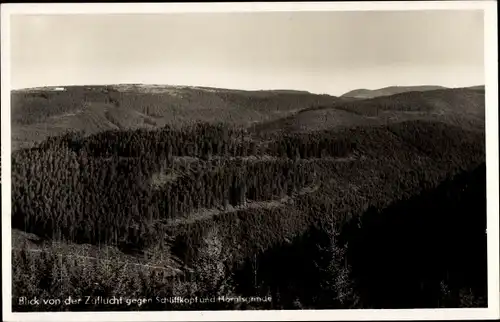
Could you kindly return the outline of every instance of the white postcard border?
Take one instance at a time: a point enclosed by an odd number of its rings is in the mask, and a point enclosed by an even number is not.
[[[1,4],[1,77],[2,81],[1,108],[2,204],[2,279],[3,315],[5,321],[178,321],[183,320],[196,321],[273,320],[406,320],[490,319],[499,318],[499,238],[498,123],[498,58],[496,1],[412,1],[388,2],[303,2],[275,3],[271,2],[251,3],[168,3],[161,4],[149,3],[99,3],[94,4],[84,3],[63,4],[43,3],[15,4]],[[401,310],[308,310],[258,311],[174,311],[152,312],[109,312],[11,313],[11,226],[10,155],[11,151],[10,130],[10,16],[16,14],[115,14],[209,12],[303,11],[307,11],[416,10],[485,10],[485,74],[486,96],[486,139],[488,254],[488,309],[423,309]]]

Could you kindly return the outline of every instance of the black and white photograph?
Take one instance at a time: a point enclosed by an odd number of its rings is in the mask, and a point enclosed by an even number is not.
[[[262,319],[314,319],[315,313],[332,321],[340,311],[351,320],[356,312],[374,312],[372,318],[383,319],[379,312],[428,311],[436,319],[445,319],[443,309],[485,318],[498,317],[498,117],[496,1],[412,2],[390,3],[233,3],[230,11],[221,4],[65,4],[2,5],[2,204],[3,294],[11,300],[3,307],[10,320],[41,320],[34,314],[49,313],[43,319],[140,321],[142,314],[157,314],[158,319],[227,320],[251,319],[257,312]],[[132,311],[135,315],[112,315]]]

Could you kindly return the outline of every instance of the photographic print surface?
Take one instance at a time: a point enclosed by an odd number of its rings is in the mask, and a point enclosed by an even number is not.
[[[419,10],[415,11],[344,11],[212,12],[109,14],[19,14],[10,16],[11,242],[12,312],[147,311],[488,308],[488,282],[486,176],[484,10]]]

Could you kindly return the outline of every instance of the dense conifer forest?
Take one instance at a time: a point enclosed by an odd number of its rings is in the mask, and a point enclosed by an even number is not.
[[[442,89],[423,93],[412,92],[372,100],[340,102],[335,98],[304,93],[268,93],[261,97],[231,92],[213,96],[227,104],[244,105],[267,115],[293,100],[286,109],[295,111],[259,119],[259,125],[232,122],[228,119],[136,127],[119,126],[100,130],[79,128],[49,136],[27,148],[14,149],[12,154],[13,310],[98,310],[368,308],[421,308],[486,306],[486,182],[484,121],[479,108],[456,104],[455,93],[476,100],[480,92]],[[304,114],[328,109],[328,102],[336,102],[335,109],[360,117],[378,117],[373,108],[404,113],[436,111],[430,98],[439,96],[441,117],[398,118],[376,123],[369,122],[304,131],[276,127]],[[74,100],[102,100],[121,116],[141,105],[143,115],[153,115],[153,108],[166,119],[161,103],[148,101],[161,94],[141,93],[134,95],[100,88],[95,99],[88,93]],[[57,94],[42,91],[36,99],[32,93],[13,110],[13,124],[31,126],[73,110],[72,104],[51,105],[51,109],[39,109],[39,103]],[[95,304],[26,306],[15,302],[16,297],[63,298],[70,296],[149,298],[153,301],[140,305]],[[227,300],[200,303],[157,303],[154,298],[270,297],[272,301],[247,303]],[[310,104],[298,113],[300,101]],[[191,95],[205,93],[200,88]],[[192,96],[192,103],[203,100]]]

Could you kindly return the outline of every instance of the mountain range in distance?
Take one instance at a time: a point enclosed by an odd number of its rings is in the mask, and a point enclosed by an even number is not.
[[[346,98],[357,98],[362,99],[373,98],[383,96],[388,96],[396,94],[415,91],[418,92],[430,91],[444,89],[448,89],[448,87],[441,86],[435,85],[422,85],[420,86],[391,86],[373,90],[367,89],[356,89],[348,92],[340,96]],[[486,86],[482,85],[478,85],[477,86],[465,87],[473,90],[484,90]]]
[[[69,130],[82,131],[87,134],[96,133],[108,130],[143,129],[161,128],[166,125],[181,126],[199,121],[211,123],[223,122],[242,127],[253,127],[258,129],[287,131],[318,130],[357,125],[370,125],[419,118],[446,120],[459,125],[472,122],[475,128],[484,126],[484,85],[464,88],[447,88],[440,86],[395,86],[374,90],[357,89],[340,96],[318,94],[296,90],[244,90],[191,86],[135,84],[114,84],[110,85],[64,85],[19,89],[11,91],[12,149],[32,147],[49,136],[59,135]]]
[[[306,90],[290,89],[249,90],[233,89],[222,88],[203,86],[173,85],[145,84],[132,84],[96,85],[81,85],[59,86],[46,86],[26,88],[14,89],[11,91],[14,93],[43,91],[65,91],[68,86],[70,88],[75,87],[100,88],[113,88],[119,90],[131,90],[147,92],[162,92],[169,89],[195,89],[211,92],[255,93],[280,94],[301,94],[322,95],[317,93],[313,93]],[[362,88],[349,91],[339,96],[346,98],[372,98],[382,96],[387,96],[407,92],[415,91],[419,92],[446,89],[450,89],[450,87],[435,85],[416,85],[412,86],[390,86],[377,89],[368,89]],[[476,85],[462,88],[474,90],[485,90],[485,85]],[[327,94],[321,94],[325,95],[332,96]]]

